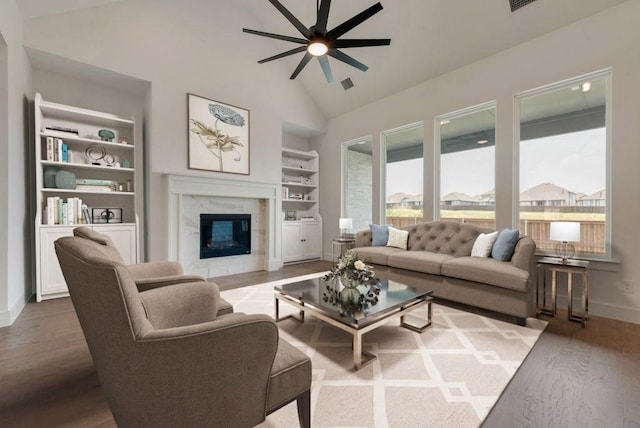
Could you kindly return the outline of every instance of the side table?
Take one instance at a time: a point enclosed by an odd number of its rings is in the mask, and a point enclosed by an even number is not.
[[[355,247],[355,238],[348,238],[340,237],[332,239],[332,261],[336,261],[335,254],[335,247],[338,246],[339,250],[339,258],[348,250]]]
[[[537,314],[543,314],[555,316],[556,312],[557,298],[557,272],[567,273],[568,303],[568,320],[581,323],[582,327],[585,327],[588,316],[589,261],[568,259],[565,263],[560,258],[548,257],[543,257],[537,261],[538,277],[538,289],[536,293],[536,298]],[[574,315],[573,310],[573,274],[579,274],[582,276],[581,289],[581,294],[582,312],[578,315]],[[546,307],[546,273],[551,272],[551,307]],[[542,293],[542,306],[539,300],[540,292]],[[540,282],[542,282],[542,289],[540,289]]]

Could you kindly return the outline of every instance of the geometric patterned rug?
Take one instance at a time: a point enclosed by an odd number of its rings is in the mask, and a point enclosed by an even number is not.
[[[363,348],[378,356],[374,362],[355,372],[352,366],[351,335],[306,314],[304,325],[290,319],[279,321],[280,336],[307,354],[312,360],[311,414],[313,427],[476,427],[481,424],[546,327],[547,322],[530,317],[524,327],[433,303],[432,325],[421,334],[399,327],[399,318],[393,318],[387,324],[364,335]],[[274,314],[273,286],[323,275],[320,273],[225,291],[221,295],[232,304],[236,312]],[[295,402],[269,416],[260,427],[299,427]],[[282,315],[296,312],[295,308],[281,301],[280,310]],[[417,316],[426,319],[426,308],[413,311]]]

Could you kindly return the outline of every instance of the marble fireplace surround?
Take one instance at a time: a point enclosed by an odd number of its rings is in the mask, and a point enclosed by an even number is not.
[[[280,184],[190,176],[165,174],[167,194],[168,250],[169,259],[179,261],[184,267],[186,274],[196,274],[210,277],[259,270],[273,271],[282,267],[281,244],[281,214]],[[194,233],[194,222],[199,213],[193,211],[199,206],[210,206],[215,202],[226,202],[224,213],[230,213],[230,206],[244,206],[253,211],[252,216],[252,227],[260,227],[255,239],[252,229],[252,254],[248,256],[232,256],[213,259],[199,260],[199,253],[193,249],[191,243],[185,248]],[[253,219],[257,214],[260,218]],[[259,239],[260,243],[253,240]]]

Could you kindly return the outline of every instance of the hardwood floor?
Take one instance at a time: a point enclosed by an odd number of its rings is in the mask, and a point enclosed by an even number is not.
[[[554,318],[545,318],[550,324],[485,421],[483,427],[640,427],[640,326],[592,316],[585,330],[577,324],[565,321],[566,313]],[[116,426],[102,392],[86,343],[69,298],[28,304],[13,326],[0,329],[0,427],[111,427]],[[222,289],[228,289],[326,270],[331,266],[330,262],[316,262],[288,266],[279,271],[250,273],[214,279]]]

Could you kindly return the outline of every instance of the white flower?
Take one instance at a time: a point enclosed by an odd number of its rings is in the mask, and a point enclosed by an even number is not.
[[[366,267],[365,263],[363,261],[359,260],[357,260],[356,262],[355,260],[354,266],[356,270],[364,270]]]

